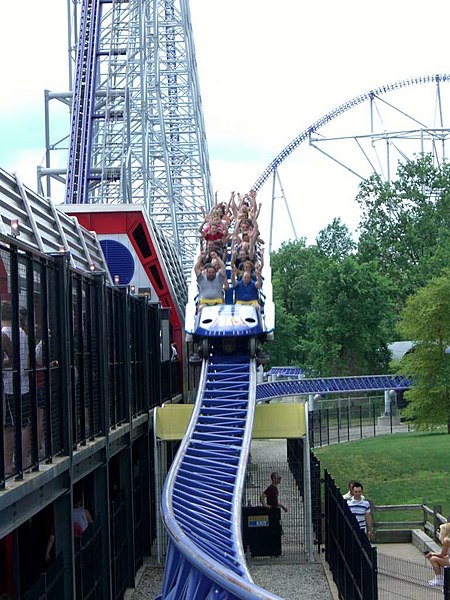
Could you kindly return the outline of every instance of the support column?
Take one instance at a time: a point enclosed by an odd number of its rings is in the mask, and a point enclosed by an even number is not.
[[[307,561],[314,561],[314,536],[312,514],[311,476],[310,459],[309,425],[308,421],[309,413],[308,402],[305,405],[305,434],[303,446],[304,481],[304,509],[305,531],[305,550]]]

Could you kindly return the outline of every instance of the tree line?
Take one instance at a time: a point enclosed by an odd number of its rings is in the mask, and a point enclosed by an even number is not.
[[[375,174],[361,183],[356,200],[360,207],[361,217],[358,229],[358,239],[354,240],[348,228],[338,217],[318,234],[315,243],[308,246],[305,239],[284,242],[271,256],[273,289],[276,311],[276,337],[270,348],[272,365],[300,365],[308,376],[338,376],[387,373],[393,371],[388,346],[393,341],[414,340],[414,351],[407,355],[399,367],[402,374],[413,378],[415,386],[407,395],[410,403],[406,410],[408,416],[425,425],[450,422],[450,336],[450,164],[435,165],[431,156],[423,155],[405,163],[399,163],[395,180],[388,183]]]

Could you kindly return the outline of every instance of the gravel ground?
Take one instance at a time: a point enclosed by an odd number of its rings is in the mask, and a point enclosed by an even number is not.
[[[258,585],[285,600],[332,600],[337,597],[337,593],[332,591],[334,584],[330,584],[323,565],[319,563],[277,564],[253,564],[249,563],[249,570],[254,581]],[[164,574],[164,568],[146,564],[141,570],[138,577],[135,590],[130,590],[127,595],[127,600],[152,600],[160,593]],[[253,440],[251,449],[252,457],[252,462],[263,462],[269,460],[278,463],[286,461],[286,440]]]
[[[324,571],[322,564],[312,563],[308,564],[270,565],[263,565],[251,566],[250,571],[253,579],[256,584],[285,600],[331,600],[337,596],[332,594],[329,583]],[[127,596],[128,600],[152,600],[160,593],[164,572],[164,568],[149,566],[145,566],[142,570],[135,590],[128,592]]]
[[[252,566],[250,570],[253,580],[261,587],[279,596],[285,600],[297,600],[301,599],[316,600],[332,600],[333,596],[330,590],[330,587],[322,565],[315,563],[307,564],[271,565]]]

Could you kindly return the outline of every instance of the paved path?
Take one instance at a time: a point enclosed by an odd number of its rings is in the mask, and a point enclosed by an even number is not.
[[[402,597],[411,600],[438,600],[443,598],[441,589],[428,587],[428,582],[434,575],[429,563],[418,549],[411,544],[378,544],[377,548],[378,564],[378,600],[397,600]]]

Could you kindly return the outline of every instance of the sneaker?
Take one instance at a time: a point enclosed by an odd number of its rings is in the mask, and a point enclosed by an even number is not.
[[[436,577],[428,582],[428,585],[431,587],[442,587],[443,585],[443,577],[441,576],[436,576]]]

